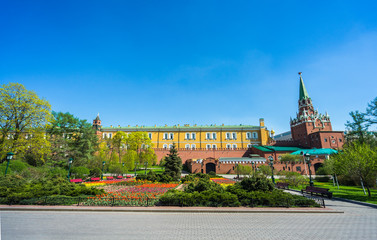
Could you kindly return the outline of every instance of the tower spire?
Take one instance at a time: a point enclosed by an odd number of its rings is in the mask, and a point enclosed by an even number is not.
[[[305,99],[309,98],[309,96],[305,87],[302,77],[302,72],[297,73],[299,74],[300,78],[300,85],[299,90],[300,88],[300,93],[299,100]]]

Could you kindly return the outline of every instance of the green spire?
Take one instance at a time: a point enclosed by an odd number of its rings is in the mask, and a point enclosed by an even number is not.
[[[299,100],[305,99],[309,98],[309,96],[306,90],[301,74],[301,72],[299,72],[300,80],[300,88],[299,86],[300,91],[300,95]]]

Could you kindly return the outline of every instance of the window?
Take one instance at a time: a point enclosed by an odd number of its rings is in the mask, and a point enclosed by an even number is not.
[[[172,133],[170,133],[170,139],[174,139],[174,134]]]
[[[212,133],[212,137],[213,139],[217,139],[217,134],[216,133]]]
[[[207,149],[211,149],[211,145],[209,144],[207,144],[206,147]]]
[[[190,145],[188,144],[186,144],[185,147],[186,149],[190,149]]]
[[[103,138],[107,138],[107,134],[105,133],[103,133]],[[63,136],[64,138],[64,133]],[[8,138],[9,140],[9,137]]]
[[[298,166],[296,167],[296,171],[297,171],[301,172],[301,168],[302,167]]]
[[[152,133],[148,133],[149,139],[152,139]]]
[[[217,145],[215,144],[213,144],[212,147],[213,149],[217,149]]]
[[[164,144],[163,147],[165,149],[167,149],[167,144]]]
[[[196,133],[192,133],[191,135],[193,140],[197,139],[196,138]]]
[[[196,149],[196,145],[194,144],[192,144],[191,147],[193,150]]]
[[[229,144],[227,144],[226,147],[227,149],[231,149],[231,145]]]
[[[342,142],[342,140],[343,139],[339,138],[339,142]]]
[[[235,144],[233,144],[233,149],[237,149],[237,145]]]
[[[230,133],[226,133],[226,139],[231,139],[231,137]]]
[[[163,139],[168,139],[168,133],[164,133],[164,135]]]
[[[251,134],[252,133],[248,132],[246,134],[246,139],[251,139]]]
[[[255,132],[253,132],[253,137],[254,139],[258,138],[258,134]]]
[[[210,133],[206,133],[206,139],[211,139],[211,137]]]
[[[171,144],[169,144],[169,149],[172,149],[173,147],[173,145]]]
[[[248,144],[247,146],[248,148],[252,148],[252,144]]]
[[[109,133],[109,137],[111,140],[112,136],[112,133]]]
[[[232,133],[232,135],[233,139],[237,139],[237,134],[236,133]]]
[[[188,133],[186,133],[186,138],[184,139],[188,139],[186,140],[190,139],[190,134]]]
[[[335,140],[332,140],[332,143],[335,144]]]
[[[324,138],[324,142],[327,142],[327,138]]]

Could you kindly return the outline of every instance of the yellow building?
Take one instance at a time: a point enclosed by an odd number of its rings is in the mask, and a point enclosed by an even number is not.
[[[112,138],[118,131],[122,131],[128,133],[139,131],[147,132],[152,142],[155,149],[170,148],[175,142],[177,148],[194,149],[232,149],[249,148],[253,145],[266,145],[270,140],[270,135],[264,124],[264,119],[261,118],[259,126],[243,125],[193,125],[191,126],[187,124],[183,125],[165,126],[160,126],[148,127],[144,126],[112,127],[101,127],[101,122],[98,116],[92,123],[97,130],[98,135],[103,138]]]

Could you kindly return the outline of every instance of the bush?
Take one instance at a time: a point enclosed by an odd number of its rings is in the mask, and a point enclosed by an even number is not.
[[[101,169],[97,167],[96,167],[92,169],[90,169],[90,171],[89,176],[92,177],[100,177],[102,173]]]
[[[170,176],[162,173],[158,174],[157,174],[151,170],[146,175],[144,174],[138,174],[136,178],[136,180],[146,180],[154,182],[158,182],[167,183],[172,182],[175,180]]]
[[[241,188],[247,191],[271,191],[274,189],[274,185],[271,180],[270,180],[263,176],[254,176],[250,178],[245,178],[239,183],[236,184],[240,184]]]
[[[189,183],[189,185],[185,188],[185,192],[191,193],[195,192],[212,191],[220,192],[224,192],[224,188],[222,187],[218,184],[214,182],[204,178],[200,178],[198,181]]]
[[[322,176],[324,177],[315,177],[315,180],[319,182],[329,182],[330,181],[330,177],[326,176]]]
[[[71,172],[72,176],[73,174],[75,178],[84,178],[84,177],[89,175],[90,171],[89,169],[85,167],[80,166],[78,167],[72,167]]]
[[[290,186],[294,186],[296,187],[300,185],[307,185],[309,181],[306,177],[301,175],[300,173],[294,172],[286,172],[285,178],[281,180],[283,181],[282,182],[288,183]]]

